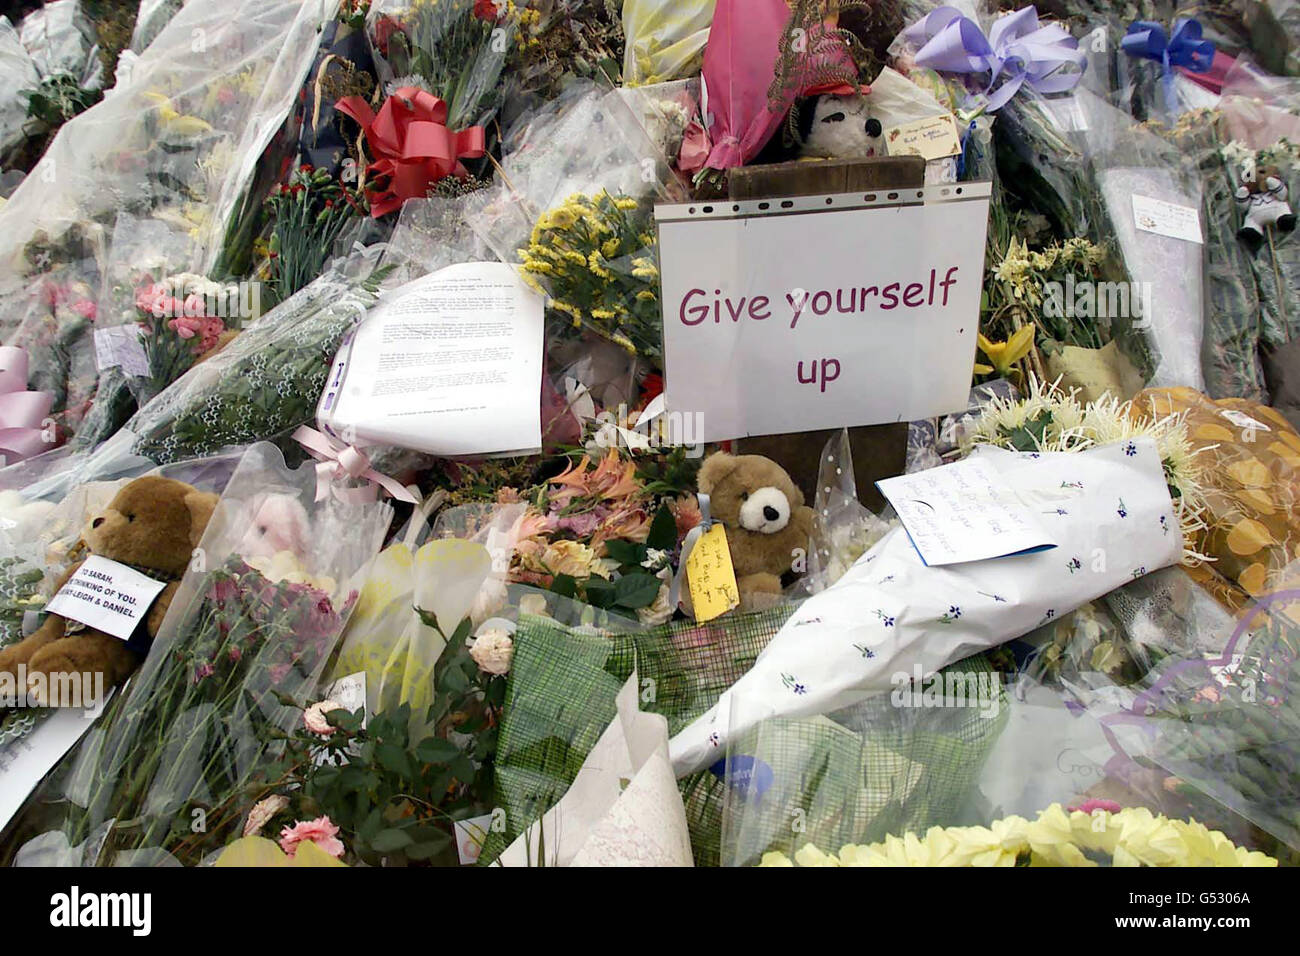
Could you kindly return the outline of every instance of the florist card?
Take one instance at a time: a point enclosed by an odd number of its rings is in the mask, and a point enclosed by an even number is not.
[[[878,481],[877,486],[895,509],[922,561],[928,566],[974,561],[1055,547],[1055,543],[1029,506],[1022,501],[987,460],[975,457],[941,467]]]
[[[317,412],[320,429],[349,444],[390,444],[441,456],[484,455],[502,453],[525,454],[540,448],[543,301],[504,263],[465,263],[454,265],[397,288],[372,309],[337,356]]]

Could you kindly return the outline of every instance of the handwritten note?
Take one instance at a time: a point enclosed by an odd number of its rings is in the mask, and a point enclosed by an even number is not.
[[[687,559],[687,576],[696,620],[700,622],[708,621],[738,606],[740,597],[727,542],[725,528],[716,522],[695,544]]]
[[[97,555],[90,555],[47,605],[46,610],[89,626],[127,641],[167,583],[142,574],[130,567]]]
[[[977,457],[945,466],[881,481],[876,484],[895,509],[924,564],[934,566],[975,561],[1055,547],[1055,543],[1035,515],[1002,480],[995,469]]]
[[[1198,210],[1193,207],[1167,202],[1140,195],[1132,194],[1132,201],[1135,223],[1138,229],[1169,237],[1199,244],[1203,243]]]
[[[886,149],[890,156],[919,155],[928,161],[961,154],[960,140],[952,114],[945,114],[907,123],[889,129],[885,131]]]

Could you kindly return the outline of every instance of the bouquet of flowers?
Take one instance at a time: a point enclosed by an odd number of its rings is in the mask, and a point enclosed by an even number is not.
[[[518,250],[525,272],[534,279],[534,286],[544,293],[541,282],[549,289],[548,308],[564,317],[563,329],[588,329],[636,354],[653,359],[660,355],[662,320],[659,301],[659,280],[648,209],[634,198],[603,193],[592,196],[574,194],[562,205],[543,214],[535,223],[527,249]]]
[[[307,514],[306,539],[269,557],[255,521],[265,521],[264,500],[270,488],[299,501],[315,499],[317,479],[314,467],[290,472],[273,446],[256,445],[248,450],[233,474],[203,540],[142,669],[111,707],[101,737],[70,758],[64,783],[61,828],[71,846],[79,845],[93,833],[107,833],[100,855],[121,862],[166,854],[193,866],[236,833],[240,820],[227,814],[228,802],[279,755],[298,715],[281,699],[310,697],[326,668],[357,597],[353,580],[374,555],[392,516],[387,504],[348,505],[329,495]]]
[[[1041,812],[1033,822],[1017,816],[995,821],[987,827],[932,827],[923,834],[890,835],[882,842],[869,845],[844,845],[837,854],[827,854],[808,842],[794,855],[794,862],[780,851],[765,854],[760,866],[772,867],[809,866],[928,866],[951,867],[1023,866],[1097,866],[1105,862],[1118,866],[1275,867],[1279,861],[1263,853],[1234,845],[1226,836],[1195,821],[1170,820],[1143,807],[1123,808],[1109,801],[1092,801],[1066,809],[1056,803]]]

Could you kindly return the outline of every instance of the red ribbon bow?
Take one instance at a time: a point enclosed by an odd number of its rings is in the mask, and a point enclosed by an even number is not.
[[[463,158],[477,158],[485,155],[485,135],[482,127],[475,126],[454,133],[446,127],[448,108],[443,100],[417,87],[401,87],[388,97],[377,116],[361,96],[350,96],[339,100],[334,107],[360,124],[374,158],[367,168],[367,180],[385,178],[387,184],[378,190],[367,187],[372,217],[378,218],[399,208],[407,199],[424,197],[432,184],[451,174],[462,180],[469,174],[459,160]]]

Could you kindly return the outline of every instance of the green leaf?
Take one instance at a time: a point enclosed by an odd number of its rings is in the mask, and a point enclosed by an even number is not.
[[[608,609],[615,603],[616,597],[615,586],[612,582],[596,577],[592,577],[585,583],[585,594],[587,603],[599,608]]]
[[[380,831],[370,842],[370,846],[378,853],[390,853],[411,846],[413,842],[410,836],[400,829],[391,828]]]
[[[376,750],[376,755],[381,766],[388,771],[407,777],[412,776],[412,768],[408,754],[400,747],[395,744],[386,742],[379,745]]]
[[[605,542],[609,556],[622,565],[636,567],[645,559],[646,547],[633,542],[620,540],[610,540]]]
[[[677,545],[677,535],[676,522],[670,509],[666,505],[660,507],[653,520],[646,541],[646,548],[667,551],[672,551]]]
[[[423,741],[416,747],[415,753],[418,760],[423,763],[436,764],[445,764],[460,755],[459,747],[449,741],[438,738],[431,738]]]
[[[453,844],[452,838],[444,833],[435,833],[427,840],[413,845],[405,850],[405,854],[409,859],[422,861],[430,858],[450,848]]]
[[[565,597],[572,598],[576,597],[577,591],[577,585],[576,580],[573,576],[566,574],[559,574],[554,576],[552,582],[550,590],[558,595]]]
[[[651,605],[658,595],[662,582],[655,576],[645,573],[635,573],[622,576],[615,583],[615,601],[619,606],[630,609],[642,608]]]

